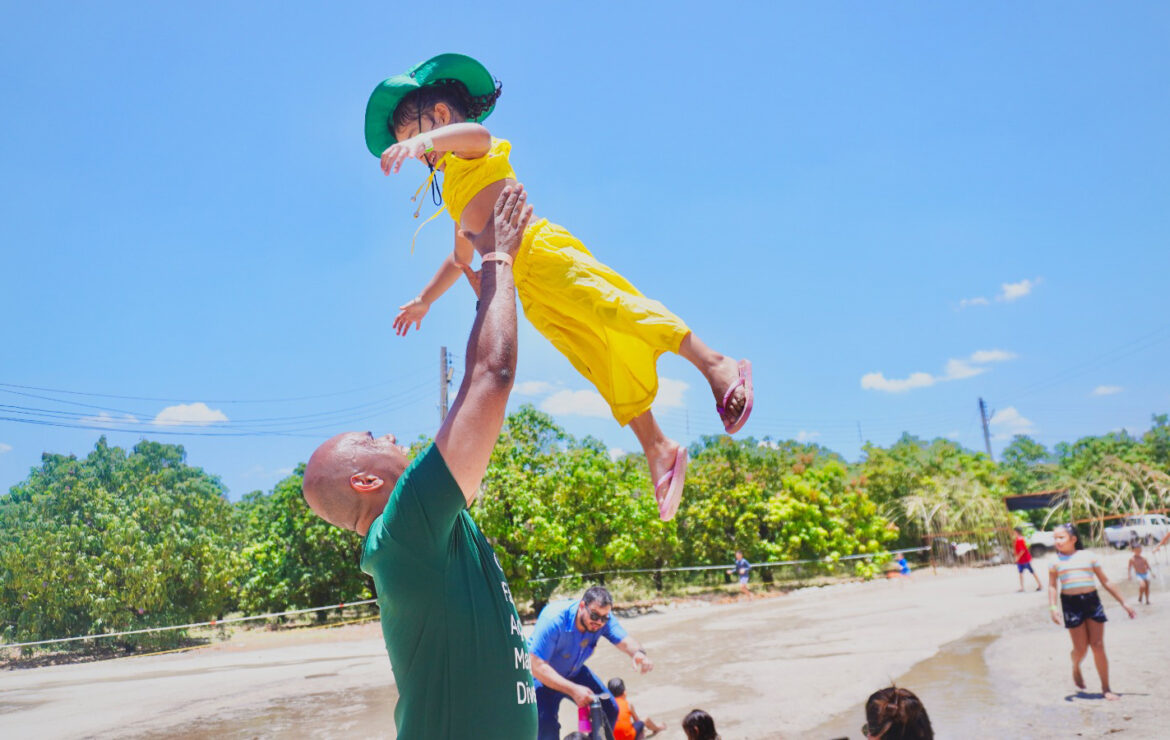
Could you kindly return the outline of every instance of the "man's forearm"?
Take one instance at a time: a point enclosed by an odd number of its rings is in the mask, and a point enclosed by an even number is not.
[[[636,639],[631,636],[627,636],[616,646],[632,658],[636,653],[641,652],[645,654],[645,650]]]
[[[535,655],[531,655],[531,670],[534,678],[547,687],[568,695],[579,686],[563,677],[544,660]]]
[[[468,345],[467,371],[472,383],[483,380],[499,386],[505,392],[511,389],[515,373],[517,347],[516,343],[517,321],[513,279],[511,266],[501,261],[493,260],[484,263],[481,276],[481,295],[480,306]]]

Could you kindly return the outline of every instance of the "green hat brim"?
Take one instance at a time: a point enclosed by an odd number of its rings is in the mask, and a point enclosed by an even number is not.
[[[397,142],[392,123],[393,113],[404,96],[412,91],[441,80],[452,79],[462,82],[473,97],[489,95],[496,91],[495,80],[481,63],[465,54],[445,53],[416,64],[405,73],[388,78],[375,87],[367,105],[365,120],[365,137],[368,149],[376,157],[380,157],[385,149]],[[494,104],[471,121],[478,122],[484,120],[494,110]]]

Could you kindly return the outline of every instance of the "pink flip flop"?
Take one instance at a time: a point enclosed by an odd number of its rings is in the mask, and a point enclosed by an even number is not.
[[[745,359],[738,362],[739,377],[736,382],[732,384],[725,394],[722,403],[717,404],[717,410],[721,419],[734,392],[742,385],[745,390],[745,400],[743,408],[739,416],[731,422],[724,422],[726,434],[733,434],[741,429],[746,423],[750,415],[753,406],[754,394],[752,379],[751,362]]]
[[[680,504],[688,461],[687,449],[683,446],[678,447],[673,468],[664,474],[655,485],[655,497],[658,503],[660,517],[661,521],[670,521],[675,515]],[[663,486],[667,487],[663,493]]]

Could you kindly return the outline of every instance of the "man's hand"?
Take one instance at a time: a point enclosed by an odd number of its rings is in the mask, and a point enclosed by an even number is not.
[[[399,307],[399,312],[393,322],[393,327],[397,336],[405,336],[411,325],[414,324],[415,329],[419,329],[423,318],[429,310],[429,305],[420,297],[415,297],[406,304]]]
[[[594,694],[587,688],[578,684],[572,684],[570,698],[580,707],[589,706],[596,698]]]
[[[464,231],[460,234],[470,241],[481,256],[493,252],[503,252],[514,257],[523,240],[523,235],[533,213],[532,206],[526,203],[527,195],[521,183],[505,186],[497,200],[492,219],[478,235]]]
[[[653,669],[653,663],[644,651],[638,650],[632,657],[634,669],[643,674],[647,673]]]

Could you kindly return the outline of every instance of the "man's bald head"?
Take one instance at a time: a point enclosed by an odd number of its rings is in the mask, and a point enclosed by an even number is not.
[[[347,432],[333,437],[320,445],[311,456],[306,467],[303,484],[303,495],[310,508],[319,516],[334,525],[364,534],[373,520],[381,513],[399,477],[407,465],[406,450],[398,445],[392,435],[376,438],[368,432]]]

